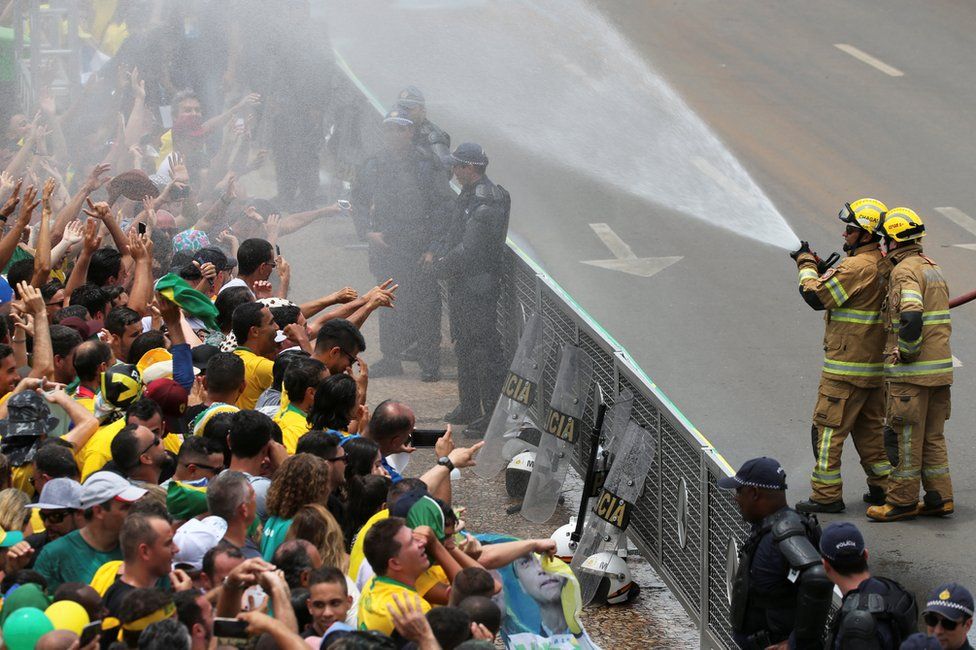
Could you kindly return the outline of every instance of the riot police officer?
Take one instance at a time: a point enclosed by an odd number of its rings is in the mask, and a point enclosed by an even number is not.
[[[923,615],[927,633],[937,638],[942,648],[949,650],[973,650],[968,641],[968,634],[973,624],[974,608],[974,600],[968,589],[957,583],[951,582],[937,586],[929,595]]]
[[[833,586],[827,578],[817,546],[821,534],[816,517],[800,514],[788,506],[785,492],[787,488],[785,472],[779,462],[771,458],[761,457],[745,462],[735,476],[721,478],[717,487],[736,490],[735,500],[744,518],[753,529],[739,552],[739,564],[734,580],[730,613],[733,637],[739,647],[748,650],[778,645],[799,648],[820,648],[831,601]]]
[[[819,544],[827,577],[838,587],[844,599],[831,627],[832,642],[827,647],[839,650],[881,650],[887,648],[896,648],[917,629],[918,612],[915,597],[894,580],[872,576],[868,567],[868,557],[864,539],[857,527],[848,522],[835,522],[824,530]]]
[[[448,422],[477,424],[476,418],[490,416],[504,377],[505,369],[496,356],[500,349],[496,315],[510,210],[510,196],[504,188],[493,183],[485,174],[488,158],[480,144],[462,143],[452,154],[452,171],[462,188],[456,202],[455,214],[435,248],[437,257],[434,267],[436,275],[448,283],[451,330],[458,362],[459,406],[445,417]],[[473,431],[484,431],[477,426],[470,426]]]
[[[414,136],[414,143],[420,148],[440,161],[449,175],[453,162],[451,158],[450,144],[451,140],[450,135],[427,118],[424,94],[414,86],[408,86],[399,93],[397,101],[397,107],[404,112],[417,126]]]
[[[366,161],[357,176],[351,196],[356,218],[369,243],[369,267],[379,282],[393,277],[399,285],[396,310],[384,310],[379,319],[380,348],[384,358],[371,365],[370,373],[376,377],[402,374],[401,358],[408,347],[413,346],[413,358],[419,363],[422,381],[439,381],[441,303],[439,287],[429,270],[435,236],[442,231],[451,212],[454,196],[440,163],[421,151],[414,143],[416,125],[400,110],[392,109],[382,122],[385,148],[377,155]]]

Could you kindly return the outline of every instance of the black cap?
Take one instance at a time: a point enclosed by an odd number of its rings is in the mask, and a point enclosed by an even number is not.
[[[415,125],[413,121],[404,110],[397,105],[387,113],[383,121],[383,124],[393,124],[401,126],[410,126]]]
[[[202,344],[193,348],[191,353],[193,366],[200,370],[202,374],[205,373],[207,364],[211,357],[220,352],[220,347],[208,344]]]
[[[402,103],[411,107],[425,105],[425,98],[421,91],[416,87],[411,85],[406,87],[399,92],[397,99],[398,103]]]
[[[822,555],[829,560],[835,560],[839,558],[850,558],[862,556],[865,549],[865,544],[863,536],[856,526],[849,522],[836,522],[829,525],[822,533],[819,546]]]
[[[927,600],[925,609],[922,613],[933,612],[954,621],[958,621],[974,615],[974,602],[973,597],[967,588],[957,583],[952,582],[940,585],[931,592]]]
[[[53,416],[46,400],[40,395],[33,391],[23,391],[12,396],[8,401],[8,418],[0,421],[0,435],[6,443],[10,438],[22,437],[35,438],[51,432],[58,426],[59,420]]]
[[[746,461],[734,476],[721,478],[717,482],[718,487],[725,489],[736,489],[742,486],[747,486],[773,490],[787,490],[785,471],[779,462],[769,457],[761,457]]]
[[[482,146],[478,144],[469,142],[464,142],[459,145],[451,155],[455,164],[466,164],[482,166],[488,165],[488,158]]]
[[[234,267],[237,263],[236,259],[229,258],[224,252],[217,248],[213,247],[206,247],[197,251],[194,260],[201,266],[206,263],[212,263],[218,272],[228,270]]]

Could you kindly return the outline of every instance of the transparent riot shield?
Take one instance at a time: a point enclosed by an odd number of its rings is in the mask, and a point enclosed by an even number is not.
[[[573,450],[589,425],[583,421],[583,415],[592,380],[592,361],[579,347],[567,345],[562,348],[554,388],[542,431],[542,435],[521,511],[524,518],[537,523],[542,523],[550,519],[556,508],[572,457]]]
[[[627,528],[633,508],[642,490],[655,450],[653,438],[643,429],[631,420],[616,437],[612,463],[600,495],[587,517],[581,538],[572,560],[571,567],[579,579],[583,604],[589,604],[596,594],[602,579],[607,577],[607,559],[617,548],[620,537]]]
[[[530,413],[538,398],[538,388],[542,370],[544,351],[542,320],[538,314],[533,314],[527,321],[500,395],[484,437],[485,444],[477,455],[474,471],[483,478],[493,478],[504,468],[510,458],[506,459],[502,451],[506,442],[515,438],[523,428],[542,428],[533,422]]]

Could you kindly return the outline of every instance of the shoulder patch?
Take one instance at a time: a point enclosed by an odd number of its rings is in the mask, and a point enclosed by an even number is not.
[[[490,188],[484,183],[479,183],[475,188],[474,193],[476,197],[481,198],[487,198],[491,195]]]
[[[829,268],[824,274],[819,277],[819,280],[822,282],[829,280],[832,276],[836,274],[837,270],[836,268]]]

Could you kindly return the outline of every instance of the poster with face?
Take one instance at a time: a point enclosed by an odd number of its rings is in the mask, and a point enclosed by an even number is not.
[[[504,615],[501,632],[506,647],[523,650],[570,649],[599,650],[586,633],[580,621],[581,599],[579,583],[568,565],[558,559],[530,553],[499,570],[503,584]]]

